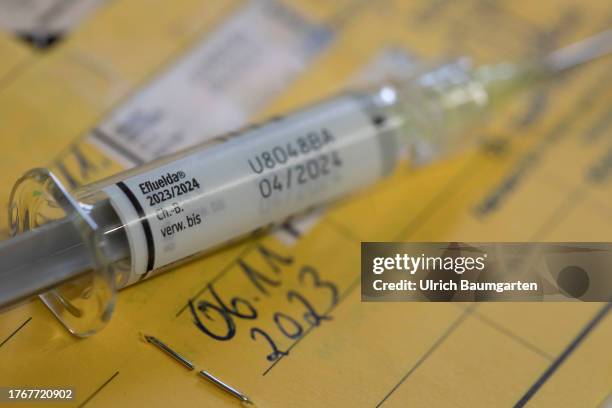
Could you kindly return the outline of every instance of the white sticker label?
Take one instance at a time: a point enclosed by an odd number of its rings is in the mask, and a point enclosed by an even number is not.
[[[61,35],[68,31],[99,5],[106,1],[104,0],[3,0],[0,3],[0,25],[6,29],[30,37],[43,39],[48,36]]]
[[[222,143],[206,147],[197,147],[194,151],[153,169],[145,171],[104,189],[126,228],[132,256],[132,275],[129,284],[147,275],[151,271],[262,227],[376,181],[381,177],[384,170],[379,130],[357,99],[350,97],[341,97],[296,114],[247,131]]]
[[[388,47],[376,54],[370,61],[348,80],[349,86],[353,86],[357,89],[366,85],[375,83],[379,83],[390,78],[402,78],[409,77],[417,68],[417,58],[400,48],[394,47]],[[324,215],[324,211],[320,208],[315,211],[307,214],[303,214],[298,217],[290,219],[275,229],[274,234],[280,241],[286,245],[294,245],[305,234],[315,226]],[[398,155],[403,154],[398,151]]]
[[[196,144],[244,125],[255,112],[261,109],[296,77],[331,41],[331,33],[327,28],[309,22],[285,5],[272,1],[252,1],[227,21],[176,65],[126,103],[121,106],[92,133],[93,141],[127,165],[140,164]]]

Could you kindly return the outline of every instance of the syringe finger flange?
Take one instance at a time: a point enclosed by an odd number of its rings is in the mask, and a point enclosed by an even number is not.
[[[14,282],[21,288],[30,288],[33,293],[52,288],[38,296],[71,333],[83,337],[97,332],[109,322],[114,306],[116,291],[113,270],[104,250],[104,243],[97,224],[91,216],[91,206],[81,202],[71,195],[56,176],[46,169],[32,169],[19,179],[12,190],[9,203],[9,217],[12,235],[28,234],[28,239],[14,240],[9,247],[1,247],[0,252],[5,252],[20,260],[16,265],[6,264],[2,273],[4,283]],[[23,252],[29,255],[25,258],[18,255]]]

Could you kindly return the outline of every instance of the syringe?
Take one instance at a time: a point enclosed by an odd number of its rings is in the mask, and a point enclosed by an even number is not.
[[[37,294],[73,335],[87,336],[101,329],[110,320],[117,290],[143,280],[195,255],[371,184],[393,172],[405,160],[422,163],[458,150],[469,144],[465,130],[479,121],[490,110],[515,92],[612,51],[612,29],[603,33],[535,60],[473,67],[464,59],[403,79],[391,80],[365,89],[343,93],[283,117],[236,132],[70,192],[47,169],[32,169],[16,182],[10,197],[9,217],[13,239],[0,243],[0,307],[7,307]]]

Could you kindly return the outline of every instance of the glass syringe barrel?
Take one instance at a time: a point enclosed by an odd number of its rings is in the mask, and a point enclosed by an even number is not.
[[[123,222],[130,246],[132,274],[127,284],[133,283],[153,271],[205,249],[210,248],[316,205],[332,200],[358,188],[373,183],[395,166],[396,150],[387,146],[394,143],[395,137],[384,129],[385,123],[376,124],[374,115],[369,113],[366,101],[362,97],[343,96],[244,132],[221,143],[195,149],[166,163],[157,163],[114,184],[103,187],[113,207]]]
[[[516,64],[505,63],[472,68],[463,60],[401,80],[338,96],[292,114],[156,161],[69,193],[55,176],[45,169],[32,169],[18,181],[11,194],[9,213],[12,234],[20,237],[0,243],[0,308],[36,293],[72,333],[83,336],[94,333],[106,324],[112,313],[116,290],[148,277],[175,263],[312,207],[331,201],[370,184],[392,172],[404,156],[414,163],[423,163],[470,145],[466,129],[479,121],[485,111],[519,88],[573,69],[587,62],[612,53],[612,29],[534,60]]]
[[[129,243],[131,271],[129,278],[120,285],[129,285],[172,263],[308,209],[328,202],[371,184],[392,172],[397,166],[401,150],[412,149],[414,158],[422,162],[456,147],[446,127],[450,123],[457,129],[455,116],[463,121],[488,103],[486,89],[470,75],[469,67],[460,62],[430,72],[405,85],[384,84],[368,92],[347,93],[261,125],[228,136],[215,142],[202,145],[123,174],[87,189],[94,192],[102,191],[119,217]]]
[[[18,285],[23,296],[65,282],[40,296],[73,334],[88,335],[103,326],[111,314],[115,290],[149,277],[175,263],[313,207],[332,201],[371,184],[392,172],[403,157],[411,157],[414,162],[424,162],[469,144],[456,136],[491,102],[487,90],[491,77],[482,78],[462,60],[397,83],[390,82],[357,92],[342,94],[293,113],[195,147],[68,193],[54,176],[43,170],[34,170],[19,181],[12,194],[10,217],[15,232],[45,233],[48,238],[71,243],[72,256],[81,261],[72,263],[58,255],[57,245],[43,245],[32,249],[31,270],[45,276],[43,287],[24,273]],[[83,264],[88,255],[91,260],[87,266],[94,272],[83,274]],[[55,259],[54,268],[48,267],[52,262],[37,262],[36,259]],[[53,220],[50,226],[40,231],[35,227]],[[3,252],[16,252],[9,247]]]

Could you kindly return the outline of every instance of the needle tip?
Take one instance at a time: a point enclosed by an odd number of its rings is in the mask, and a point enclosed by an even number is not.
[[[556,72],[563,72],[582,65],[589,62],[608,55],[612,53],[612,29],[608,29],[578,42],[571,44],[553,52],[546,57],[544,61],[551,71]]]

